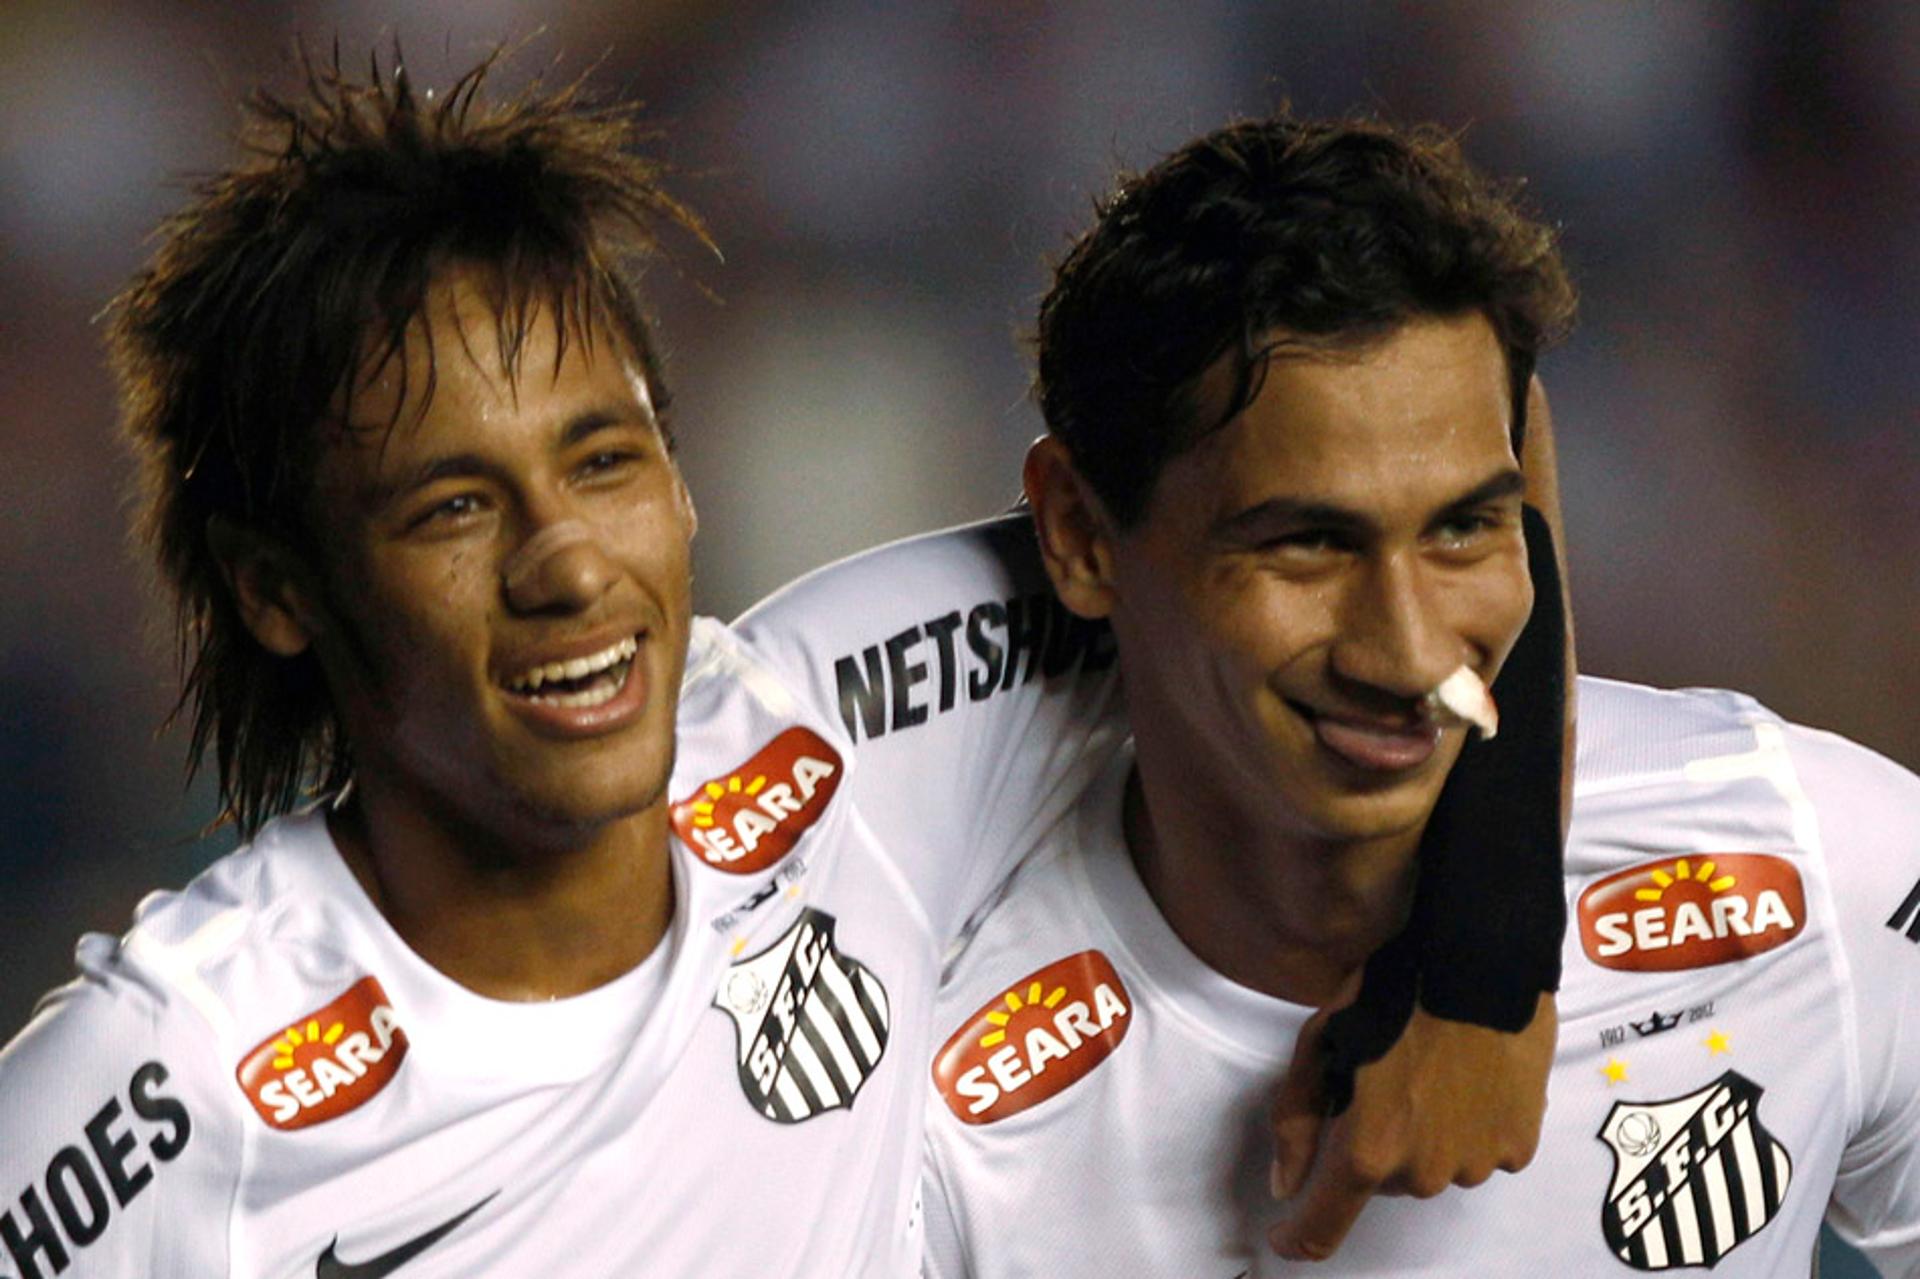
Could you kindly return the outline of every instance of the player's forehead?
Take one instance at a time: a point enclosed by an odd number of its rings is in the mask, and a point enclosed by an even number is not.
[[[371,328],[363,334],[356,366],[331,405],[335,419],[358,426],[422,421],[472,412],[490,414],[561,385],[593,380],[626,384],[635,398],[651,407],[652,397],[634,341],[582,290],[558,301],[515,287],[480,267],[448,269],[427,283],[420,305],[396,332]]]
[[[1495,472],[1516,465],[1510,445],[1511,399],[1504,354],[1489,322],[1476,313],[1455,317],[1419,317],[1386,330],[1332,341],[1280,333],[1266,335],[1247,405],[1167,464],[1155,497],[1184,506],[1194,518],[1273,499],[1363,509],[1478,485]],[[1236,354],[1212,364],[1195,386],[1195,410],[1217,417],[1231,404],[1243,364]]]
[[[609,430],[637,430],[657,439],[661,426],[643,367],[612,325],[541,304],[520,313],[503,307],[485,282],[455,277],[434,285],[392,349],[363,360],[350,396],[344,389],[334,398],[317,444],[310,499],[324,510],[354,509],[375,516],[422,482],[420,477],[446,473],[530,475],[585,436]]]

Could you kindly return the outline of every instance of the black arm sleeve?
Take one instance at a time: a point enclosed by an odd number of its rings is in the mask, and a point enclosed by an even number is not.
[[[1536,606],[1493,687],[1502,725],[1496,739],[1467,743],[1423,835],[1418,883],[1409,927],[1368,961],[1357,1001],[1328,1020],[1326,1093],[1332,1114],[1341,1112],[1351,1099],[1354,1070],[1383,1055],[1397,1041],[1413,1011],[1414,997],[1433,1015],[1513,1033],[1526,1028],[1541,993],[1557,989],[1566,916],[1562,866],[1561,799],[1566,703],[1566,622],[1552,537],[1543,517],[1529,506],[1523,516]]]
[[[1516,1033],[1530,1022],[1540,993],[1558,989],[1566,919],[1561,805],[1567,700],[1566,627],[1561,586],[1550,530],[1537,510],[1523,512],[1536,607],[1494,686],[1496,704],[1504,708],[1501,732],[1492,742],[1469,742],[1426,830],[1412,925],[1419,936],[1420,1002],[1432,1014]]]

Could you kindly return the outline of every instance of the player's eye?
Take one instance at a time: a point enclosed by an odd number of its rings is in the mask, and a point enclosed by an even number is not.
[[[1292,530],[1266,539],[1260,548],[1274,554],[1305,557],[1333,554],[1350,549],[1351,540],[1342,530],[1315,527]]]
[[[626,473],[642,461],[641,455],[631,450],[603,449],[588,455],[576,469],[579,476],[587,481],[618,477]]]
[[[1483,514],[1473,513],[1455,516],[1442,523],[1439,530],[1442,534],[1459,537],[1469,536],[1492,526],[1492,520]]]
[[[424,509],[411,518],[408,524],[409,530],[432,531],[456,527],[481,514],[484,509],[484,499],[476,493],[460,493],[448,497]]]
[[[1485,509],[1453,513],[1435,526],[1435,536],[1444,545],[1452,547],[1467,546],[1486,534],[1499,528],[1503,522],[1496,513]]]

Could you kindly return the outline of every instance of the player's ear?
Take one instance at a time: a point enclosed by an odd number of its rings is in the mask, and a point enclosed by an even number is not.
[[[209,519],[207,534],[208,546],[219,564],[245,627],[264,648],[277,656],[292,657],[309,648],[318,628],[318,614],[307,588],[308,573],[292,549],[279,540],[219,515]]]
[[[698,523],[698,512],[692,495],[676,460],[673,466],[673,480],[675,488],[675,499],[681,520],[686,530],[686,538],[690,543],[697,533]]]
[[[1063,443],[1050,434],[1035,441],[1027,453],[1023,470],[1023,487],[1032,511],[1043,561],[1063,605],[1081,617],[1096,619],[1110,615],[1114,596],[1111,522],[1098,498],[1074,466]]]

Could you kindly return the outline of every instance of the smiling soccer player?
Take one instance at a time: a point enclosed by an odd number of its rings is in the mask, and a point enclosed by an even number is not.
[[[478,97],[484,67],[434,102],[397,73],[359,80],[316,67],[304,99],[255,101],[252,157],[205,183],[112,310],[111,341],[145,485],[140,527],[177,602],[195,752],[216,762],[226,814],[251,840],[185,888],[148,898],[124,939],[84,938],[77,981],[53,993],[0,1058],[0,1247],[11,1275],[310,1276],[902,1275],[919,1265],[918,1175],[935,987],[948,946],[1117,750],[1124,735],[1109,636],[1057,607],[1025,524],[1007,520],[881,551],[807,579],[734,630],[691,618],[689,558],[695,511],[672,456],[671,405],[630,274],[662,225],[699,231],[637,156],[631,113],[540,90],[497,104]],[[1528,799],[1554,825],[1551,786]]]
[[[855,754],[836,719],[806,701],[750,644],[691,614],[689,552],[696,516],[672,453],[669,399],[630,276],[660,226],[699,227],[660,190],[630,112],[539,89],[498,104],[477,97],[483,69],[434,102],[397,73],[359,81],[322,66],[302,102],[257,101],[252,158],[205,184],[112,310],[112,343],[145,482],[142,527],[178,603],[195,746],[216,760],[227,813],[251,839],[179,892],[149,897],[125,939],[85,938],[78,981],[54,993],[0,1057],[0,1269],[5,1275],[370,1276],[695,1274],[902,1275],[918,1268],[917,1181],[933,991],[943,948],[1021,848],[994,823],[1057,810],[1119,739],[1110,671],[1023,687],[929,738],[922,764],[977,780],[936,789]],[[1040,767],[992,776],[977,767],[1028,733],[1060,746]],[[1018,595],[1045,588],[982,553],[960,589]],[[866,784],[900,801],[861,807]]]
[[[1549,958],[1566,972],[1546,1123],[1531,1164],[1457,1195],[1447,1168],[1416,1161],[1402,1196],[1333,1218],[1338,1256],[1298,1227],[1367,1166],[1270,1183],[1264,1118],[1283,1060],[1387,951],[1434,876],[1419,849],[1459,819],[1441,800],[1450,762],[1484,749],[1432,714],[1427,693],[1462,665],[1490,681],[1527,661],[1522,624],[1554,587],[1514,454],[1534,357],[1571,302],[1551,240],[1435,130],[1278,118],[1227,126],[1124,182],[1060,265],[1038,326],[1041,397],[1051,433],[1028,454],[1027,491],[1055,587],[1076,615],[1110,620],[1135,739],[1021,873],[948,972],[929,1141],[929,1273],[986,1279],[1294,1273],[1293,1261],[1338,1275],[1582,1276],[1699,1267],[1742,1277],[1806,1273],[1824,1214],[1890,1274],[1920,1274],[1920,959],[1902,937],[1920,861],[1920,779],[1850,743],[1791,724],[1738,694],[1582,681],[1573,817],[1562,891],[1582,922],[1563,942],[1490,891],[1454,911],[1501,927],[1423,977],[1422,991]],[[1438,1085],[1466,1114],[1495,1115],[1512,1100],[1503,1081],[1458,1077]]]

